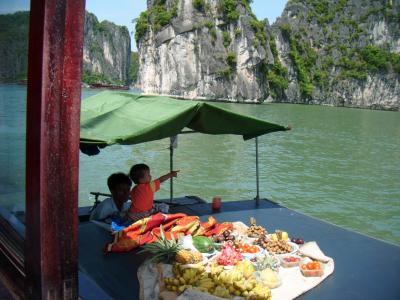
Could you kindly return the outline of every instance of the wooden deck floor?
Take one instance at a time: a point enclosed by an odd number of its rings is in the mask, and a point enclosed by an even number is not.
[[[220,213],[213,214],[219,222],[228,221],[241,221],[248,224],[251,216],[255,217],[258,224],[264,226],[267,230],[284,229],[292,236],[301,237],[308,241],[316,240],[326,255],[335,258],[335,272],[323,282],[315,288],[303,295],[299,299],[387,299],[400,300],[400,247],[359,234],[299,213],[268,201],[261,201],[260,206],[256,207],[254,201],[239,201],[237,202],[225,202]],[[105,230],[90,222],[82,222],[79,227],[80,271],[87,275],[113,299],[138,299],[138,293],[139,289],[136,275],[137,269],[146,257],[142,254],[138,254],[134,251],[127,253],[111,253],[104,257],[102,250],[105,244],[111,241],[111,237]],[[212,213],[209,204],[201,203],[190,203],[189,205],[172,207],[172,212],[182,212],[191,215],[198,215],[204,220]]]

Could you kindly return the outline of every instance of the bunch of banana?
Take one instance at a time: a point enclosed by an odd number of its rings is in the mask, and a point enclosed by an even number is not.
[[[199,270],[190,268],[183,269],[183,270],[178,267],[173,267],[173,271],[176,277],[177,278],[173,278],[165,277],[164,280],[165,285],[168,290],[175,291],[183,292],[184,290],[190,286],[191,286],[199,280],[201,276],[199,272]]]
[[[235,269],[241,273],[243,277],[248,278],[252,276],[254,274],[255,270],[254,265],[248,260],[242,260],[237,263],[234,268]]]
[[[225,287],[221,285],[217,285],[213,293],[211,293],[215,296],[223,298],[231,299],[230,293],[228,289]]]
[[[246,300],[270,300],[271,298],[271,293],[269,288],[261,284],[257,283],[254,288],[250,291],[244,291],[242,295],[243,295]]]
[[[210,274],[211,278],[214,278],[212,279],[217,280],[218,276],[224,269],[222,265],[218,265],[217,263],[213,262],[210,266]]]
[[[243,279],[239,281],[235,281],[233,284],[233,285],[236,289],[240,291],[240,295],[241,294],[246,291],[251,291],[257,284],[257,282],[255,278],[254,278],[247,280]]]
[[[197,289],[201,291],[209,293],[213,292],[213,291],[215,284],[212,279],[207,276],[208,275],[203,275],[200,279],[200,280],[196,282],[195,287],[195,289]]]
[[[230,270],[232,271],[223,271],[218,275],[217,280],[218,283],[226,285],[233,285],[233,282],[242,280],[243,278],[243,277],[242,273],[234,269]]]

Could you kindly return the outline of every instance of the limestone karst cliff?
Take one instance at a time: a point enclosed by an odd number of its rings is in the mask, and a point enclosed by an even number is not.
[[[84,76],[100,81],[125,84],[128,83],[131,52],[130,37],[128,29],[124,26],[118,26],[113,23],[106,21],[99,22],[94,14],[87,12],[85,18],[84,41],[83,58]]]
[[[128,30],[125,26],[118,26],[107,21],[99,22],[93,14],[87,12],[85,19],[85,29],[83,59],[83,78],[88,84],[91,81],[99,81],[115,83],[127,83],[129,80],[129,72],[131,52],[130,49],[130,38]],[[28,34],[29,12],[19,12],[12,14],[0,15],[0,25],[1,29],[0,38],[0,51],[1,55],[0,64],[0,82],[14,82],[20,80],[26,79],[27,73],[28,55]]]
[[[263,35],[262,43],[256,43],[254,26],[263,27],[262,23],[257,21],[251,11],[247,1],[242,1],[245,5],[229,5],[224,8],[220,6],[220,1],[165,0],[167,1],[148,1],[148,11],[142,14],[137,23],[136,35],[139,53],[139,62],[138,87],[148,93],[168,94],[194,98],[228,99],[234,101],[261,101],[267,97],[268,91],[264,73],[265,63],[273,63],[273,56],[269,48],[268,37]]]
[[[271,29],[275,36],[280,61],[288,68],[288,87],[280,101],[302,103],[329,104],[339,106],[372,108],[394,110],[400,109],[400,1],[382,0],[290,0],[281,16],[273,25]]]
[[[139,62],[138,85],[144,92],[151,93],[175,95],[191,98],[204,98],[234,101],[263,101],[323,104],[341,106],[399,110],[400,102],[400,80],[399,1],[383,0],[290,0],[281,16],[271,27],[267,20],[259,21],[252,12],[248,0],[147,0],[148,10],[142,13],[136,25],[136,36],[139,52]]]

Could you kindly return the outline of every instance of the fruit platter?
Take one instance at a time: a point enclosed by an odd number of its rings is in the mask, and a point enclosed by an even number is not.
[[[199,293],[204,295],[200,298],[214,297],[228,299],[292,299],[315,285],[329,274],[324,272],[324,263],[310,258],[303,254],[299,246],[305,243],[303,239],[298,237],[290,239],[288,231],[276,230],[272,233],[268,233],[267,229],[257,225],[252,217],[249,226],[245,226],[245,230],[235,230],[235,226],[218,234],[209,236],[191,235],[182,236],[177,239],[166,239],[161,228],[161,232],[156,242],[142,246],[143,250],[152,254],[145,264],[162,265],[162,274],[158,276],[157,287],[148,289],[159,291],[158,297],[162,299],[176,299],[182,294]],[[299,284],[299,291],[292,289]],[[310,287],[307,286],[308,279]]]

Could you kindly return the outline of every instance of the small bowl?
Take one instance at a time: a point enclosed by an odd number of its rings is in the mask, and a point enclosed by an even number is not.
[[[262,254],[264,251],[264,249],[259,246],[256,245],[256,246],[259,250],[258,252],[252,253],[240,252],[240,253],[244,259],[252,259],[256,257],[258,255]]]
[[[301,263],[302,259],[300,256],[291,254],[288,254],[284,255],[280,255],[279,258],[281,265],[282,266],[286,268],[289,268],[297,266]],[[290,262],[292,261],[287,261],[287,258],[296,258],[297,260],[297,261]]]
[[[314,270],[303,269],[303,267],[302,266],[307,264],[308,263],[312,261],[308,259],[304,259],[299,265],[299,268],[303,276],[308,277],[319,277],[323,276],[324,272],[325,264],[324,264],[321,262],[319,262],[320,266],[320,269]]]

